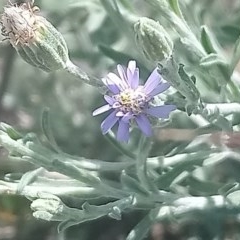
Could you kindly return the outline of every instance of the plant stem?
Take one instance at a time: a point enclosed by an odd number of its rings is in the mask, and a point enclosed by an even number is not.
[[[65,69],[71,74],[79,79],[83,82],[87,84],[101,89],[102,92],[105,88],[104,84],[98,79],[94,77],[89,76],[87,73],[80,69],[80,67],[79,67],[74,64],[69,60],[66,64],[66,65]]]

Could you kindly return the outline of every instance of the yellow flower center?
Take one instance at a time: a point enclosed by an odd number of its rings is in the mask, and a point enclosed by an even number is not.
[[[122,112],[125,113],[129,112],[134,114],[136,115],[142,112],[148,102],[148,100],[146,94],[142,91],[142,87],[140,86],[135,90],[131,89],[127,89],[116,95],[116,99],[119,104],[119,107]]]

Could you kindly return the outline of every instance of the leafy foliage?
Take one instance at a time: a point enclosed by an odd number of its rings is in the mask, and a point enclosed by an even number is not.
[[[35,4],[41,8],[42,13],[62,34],[67,43],[71,63],[58,71],[47,73],[24,62],[19,55],[10,54],[7,40],[0,45],[1,96],[1,121],[8,122],[0,124],[0,145],[9,152],[6,160],[1,153],[1,171],[0,193],[24,196],[31,201],[31,207],[34,218],[58,222],[59,240],[64,234],[66,239],[72,239],[67,233],[71,226],[74,237],[81,233],[81,240],[101,239],[98,235],[104,228],[94,232],[92,227],[98,228],[101,222],[114,224],[127,223],[121,233],[127,240],[141,240],[153,234],[153,225],[178,222],[180,225],[197,219],[203,223],[210,235],[209,239],[221,239],[229,233],[220,231],[220,226],[230,218],[238,220],[240,208],[239,195],[240,168],[239,161],[240,117],[239,90],[240,84],[238,64],[240,56],[239,37],[239,14],[240,5],[238,1],[207,1],[147,0],[143,1],[109,0],[70,0],[60,4],[57,0],[36,0]],[[144,138],[137,129],[133,127],[130,141],[126,144],[119,143],[112,132],[103,137],[100,131],[101,118],[92,118],[92,110],[98,106],[106,90],[101,81],[109,71],[115,71],[117,64],[125,65],[131,58],[136,60],[142,76],[145,80],[154,67],[158,67],[158,71],[172,86],[167,92],[155,98],[155,104],[163,102],[176,105],[178,110],[174,112],[168,120],[152,120],[155,133],[152,138]],[[172,55],[158,62],[146,59],[146,49],[154,50],[154,45],[161,49],[161,39],[139,43],[135,41],[134,26],[141,16],[149,16],[161,24],[173,43]],[[204,240],[203,233],[195,231],[192,235]],[[0,8],[3,12],[7,1],[0,1]],[[237,239],[240,232],[236,232],[232,239]],[[142,44],[151,44],[143,49]]]

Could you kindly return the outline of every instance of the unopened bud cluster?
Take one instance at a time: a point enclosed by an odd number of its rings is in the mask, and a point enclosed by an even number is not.
[[[28,3],[23,3],[22,5],[16,6],[11,5],[4,8],[4,11],[1,17],[2,35],[5,36],[5,39],[9,40],[12,45],[23,59],[30,64],[34,66],[42,69],[46,71],[53,71],[64,67],[69,58],[68,57],[68,50],[65,41],[60,33],[43,17],[36,14],[39,10],[39,8]]]

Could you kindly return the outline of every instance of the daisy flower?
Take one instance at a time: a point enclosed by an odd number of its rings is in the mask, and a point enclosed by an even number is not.
[[[176,109],[176,105],[169,105],[153,106],[152,102],[155,96],[167,90],[170,86],[167,82],[163,82],[162,78],[158,73],[156,68],[150,75],[144,85],[139,85],[139,70],[136,66],[136,61],[131,61],[129,61],[128,66],[126,70],[120,65],[117,66],[119,76],[113,73],[109,73],[106,78],[101,79],[109,91],[109,94],[104,96],[104,98],[107,104],[97,109],[93,112],[93,116],[109,111],[110,113],[101,125],[102,133],[105,134],[116,124],[118,124],[117,136],[117,140],[127,142],[129,139],[129,133],[131,125],[134,121],[145,136],[152,136],[152,128],[148,117],[164,118],[163,119],[169,118],[169,114]]]

